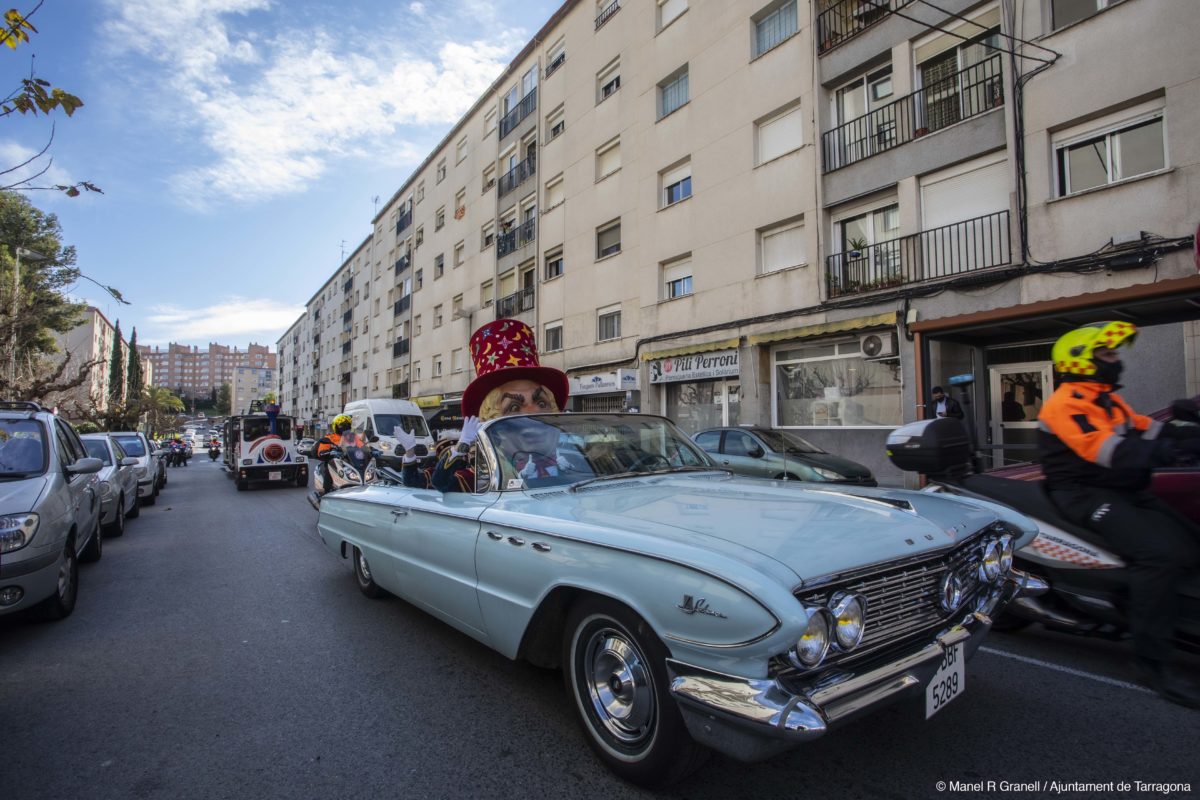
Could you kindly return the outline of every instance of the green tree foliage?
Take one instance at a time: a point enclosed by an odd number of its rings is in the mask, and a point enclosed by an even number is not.
[[[150,386],[144,390],[141,399],[140,405],[154,436],[170,431],[175,427],[178,414],[184,411],[185,407],[183,401],[169,390],[163,387]]]
[[[123,354],[123,339],[119,319],[115,325],[115,330],[109,366],[108,398],[111,403],[118,404],[123,402],[125,393],[125,368]]]
[[[71,358],[63,359],[58,355],[55,334],[68,332],[81,322],[85,306],[69,300],[64,293],[80,276],[75,266],[75,247],[62,245],[62,232],[56,215],[43,213],[18,193],[0,191],[0,338],[5,356],[15,357],[16,373],[10,378],[7,361],[0,370],[0,396],[40,401],[47,394],[79,385],[87,378],[89,365],[82,365],[78,375],[66,369]],[[14,285],[18,247],[23,251],[15,294]]]
[[[217,411],[219,415],[226,416],[231,415],[232,397],[231,383],[223,383],[219,389],[217,399]]]
[[[142,366],[137,344],[137,336],[136,327],[133,327],[129,343],[129,359],[127,371],[126,390],[130,397],[140,398],[144,385]]]

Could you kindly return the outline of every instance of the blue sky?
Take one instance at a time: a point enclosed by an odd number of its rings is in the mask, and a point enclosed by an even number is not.
[[[0,160],[7,169],[44,147],[54,121],[53,164],[37,185],[91,181],[105,192],[72,199],[47,190],[26,193],[36,206],[59,216],[66,243],[78,247],[78,266],[87,276],[118,288],[133,305],[121,306],[84,281],[72,293],[118,319],[126,336],[135,324],[141,344],[274,343],[324,281],[370,232],[376,196],[383,205],[457,120],[560,5],[562,0],[49,0],[30,18],[39,31],[17,49],[0,52],[7,87],[14,87],[30,70],[85,101],[74,116],[0,119]],[[11,4],[28,13],[37,0]]]

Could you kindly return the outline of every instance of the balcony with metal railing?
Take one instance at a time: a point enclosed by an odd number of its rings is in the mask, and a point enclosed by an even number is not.
[[[352,318],[353,313],[353,309],[348,309],[343,313],[342,320],[344,324],[350,322]]]
[[[348,354],[351,350],[353,341],[351,340],[343,343],[341,349],[343,355]]]
[[[826,261],[826,277],[827,299],[939,279],[1011,264],[1009,211],[1005,210],[983,216],[829,256]]]
[[[566,52],[562,51],[555,56],[546,66],[544,75],[548,78],[566,61]]]
[[[826,173],[834,171],[1001,106],[1004,102],[1001,58],[998,54],[981,62],[876,109],[865,115],[833,128],[822,135],[823,168]]]
[[[502,140],[518,126],[522,121],[536,110],[537,102],[537,92],[535,88],[530,91],[511,109],[501,119],[499,125],[499,138]]]
[[[410,267],[411,263],[411,254],[407,253],[403,255],[395,262],[394,267],[395,275],[400,275]]]
[[[409,399],[409,384],[408,380],[392,385],[392,399]]]
[[[523,312],[534,310],[535,302],[535,287],[529,286],[496,301],[495,306],[496,319],[513,317]]]
[[[601,10],[595,19],[595,30],[598,30],[612,18],[620,9],[619,0],[614,0]]]
[[[536,238],[536,218],[531,218],[521,225],[497,235],[497,257],[500,258],[515,252],[526,245],[533,243]]]
[[[351,382],[352,378],[352,371],[344,371],[341,376],[341,383],[346,384]]]
[[[536,173],[536,152],[531,152],[524,161],[520,162],[501,177],[498,182],[498,197],[503,197],[526,181]]]
[[[413,218],[413,213],[411,209],[407,209],[400,213],[397,223],[396,232],[399,235],[412,224]]]
[[[899,9],[913,2],[913,0],[827,0],[821,3],[816,25],[818,48],[818,54],[823,54],[843,43],[869,27],[889,16],[891,11]]]
[[[406,355],[410,352],[410,339],[399,339],[393,343],[393,358],[397,358]]]
[[[411,295],[405,295],[396,301],[393,308],[394,316],[397,316],[408,311],[411,305]]]
[[[348,293],[353,287],[353,275],[343,283],[342,288],[343,294]]]

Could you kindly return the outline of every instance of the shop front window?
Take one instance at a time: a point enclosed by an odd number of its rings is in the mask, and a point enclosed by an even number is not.
[[[775,425],[779,427],[817,427],[838,426],[861,427],[894,427],[902,423],[900,370],[898,362],[872,362],[862,358],[858,342],[853,341],[782,348],[774,352]]]
[[[707,428],[738,425],[740,421],[740,384],[732,381],[715,380],[711,381],[673,383],[667,384],[665,415],[690,435]]]

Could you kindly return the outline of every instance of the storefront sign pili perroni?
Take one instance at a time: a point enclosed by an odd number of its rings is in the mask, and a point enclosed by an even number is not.
[[[649,361],[650,379],[651,384],[684,381],[690,381],[739,376],[739,360],[737,348],[717,351],[675,356]]]

